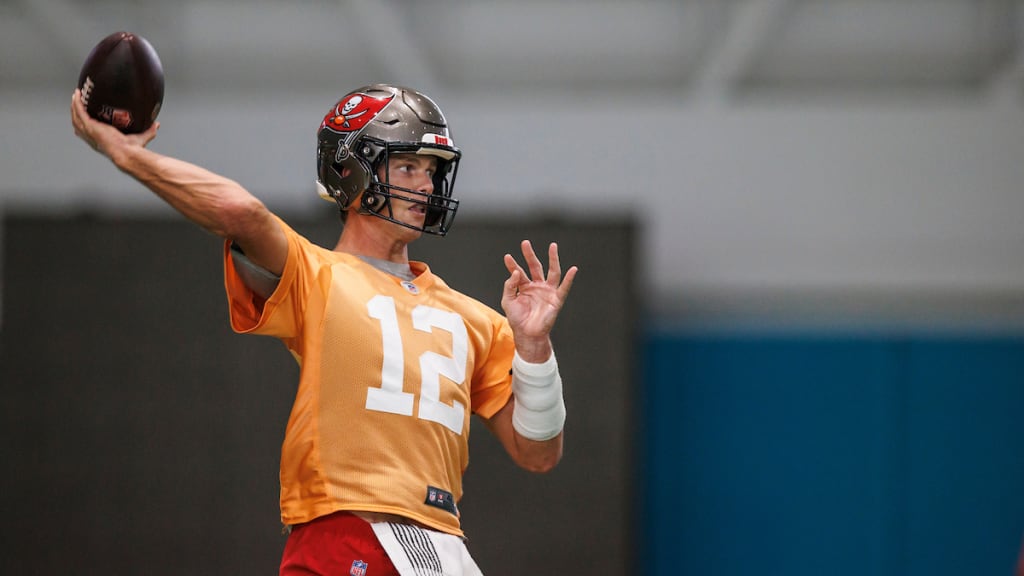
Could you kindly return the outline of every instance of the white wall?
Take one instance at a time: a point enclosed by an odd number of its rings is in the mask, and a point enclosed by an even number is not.
[[[801,318],[805,321],[900,321],[908,319],[1024,326],[1024,105],[1011,99],[997,103],[981,97],[918,98],[908,94],[857,101],[799,101],[707,105],[640,94],[608,98],[548,94],[483,100],[436,93],[466,154],[456,190],[463,203],[461,219],[477,214],[538,212],[590,217],[631,213],[642,226],[643,293],[651,310],[671,311],[688,319]],[[313,193],[315,132],[323,113],[340,94],[308,93],[238,98],[209,94],[175,95],[169,86],[155,150],[193,161],[236,179],[278,210],[332,210]],[[0,192],[5,210],[149,212],[168,213],[158,202],[73,137],[67,117],[69,93],[29,99],[6,97],[0,110]]]

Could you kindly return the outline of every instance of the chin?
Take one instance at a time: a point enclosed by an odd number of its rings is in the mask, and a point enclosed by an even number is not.
[[[425,225],[425,215],[420,215],[414,213],[402,219],[404,223],[417,229],[422,229]]]
[[[416,222],[409,222],[407,219],[402,221],[411,226],[416,226],[417,228],[409,228],[405,226],[398,226],[402,231],[403,236],[410,239],[416,239],[422,236],[423,232],[418,227],[422,227],[423,223],[422,221]]]

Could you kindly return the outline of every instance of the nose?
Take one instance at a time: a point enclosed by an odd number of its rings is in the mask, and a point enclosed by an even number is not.
[[[416,190],[421,193],[428,195],[432,194],[434,189],[434,185],[433,180],[429,173],[421,173]]]

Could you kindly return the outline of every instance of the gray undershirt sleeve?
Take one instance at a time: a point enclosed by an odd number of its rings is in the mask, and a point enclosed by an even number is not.
[[[252,262],[241,250],[237,245],[231,244],[231,256],[235,263],[235,270],[249,289],[265,299],[269,299],[279,284],[280,277]]]

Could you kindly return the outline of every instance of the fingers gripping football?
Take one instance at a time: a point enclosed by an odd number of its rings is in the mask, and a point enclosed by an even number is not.
[[[110,157],[118,147],[124,145],[135,145],[145,147],[155,137],[159,127],[160,122],[155,122],[143,132],[138,134],[125,134],[111,125],[96,120],[89,116],[84,105],[81,100],[81,91],[76,89],[72,95],[70,109],[72,125],[75,134],[95,150]]]

